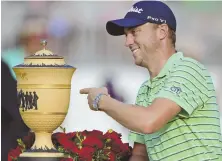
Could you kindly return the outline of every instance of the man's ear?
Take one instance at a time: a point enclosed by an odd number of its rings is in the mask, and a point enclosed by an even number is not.
[[[159,30],[158,35],[160,40],[162,40],[168,36],[168,31],[169,29],[167,25],[166,24],[162,24],[160,25],[159,26]]]

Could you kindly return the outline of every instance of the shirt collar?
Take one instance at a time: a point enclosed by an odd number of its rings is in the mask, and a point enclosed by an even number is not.
[[[164,66],[161,70],[159,74],[155,77],[153,78],[152,81],[154,81],[161,78],[165,77],[173,67],[173,66],[179,59],[183,57],[183,53],[182,52],[179,52],[175,53],[169,58]],[[149,81],[148,82],[148,83],[149,88],[151,84],[151,80]]]
[[[183,53],[182,52],[178,52],[176,53],[175,53],[169,58],[164,66],[161,70],[160,73],[153,79],[158,78],[160,78],[166,76],[168,73],[172,68],[175,63],[176,65],[176,63],[179,59],[183,57]]]

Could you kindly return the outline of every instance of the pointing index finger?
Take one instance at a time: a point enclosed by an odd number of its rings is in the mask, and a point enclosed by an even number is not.
[[[85,88],[80,90],[80,94],[88,94],[91,88]]]

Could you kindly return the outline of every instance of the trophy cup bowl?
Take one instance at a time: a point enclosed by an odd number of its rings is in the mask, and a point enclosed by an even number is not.
[[[37,52],[33,55],[29,56],[24,59],[24,63],[16,66],[13,69],[16,75],[17,81],[17,94],[20,114],[25,123],[35,134],[35,140],[34,144],[29,151],[22,153],[19,157],[19,161],[33,161],[31,160],[40,161],[54,161],[65,156],[63,154],[58,152],[53,145],[51,138],[52,132],[60,126],[64,120],[67,114],[69,106],[71,83],[72,76],[76,68],[65,64],[63,57],[55,55],[50,51],[45,49],[47,42],[43,40],[42,44],[44,47],[44,49]]]

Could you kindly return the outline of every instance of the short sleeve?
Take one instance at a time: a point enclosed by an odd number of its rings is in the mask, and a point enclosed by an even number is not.
[[[144,135],[144,134],[139,133],[132,131],[130,131],[129,136],[130,137],[128,137],[130,141],[137,142],[138,143],[145,144]]]
[[[171,100],[178,104],[182,109],[178,116],[185,117],[185,118],[190,116],[196,108],[203,106],[203,93],[207,91],[206,82],[205,78],[203,77],[200,68],[199,70],[194,68],[195,67],[183,66],[179,66],[176,70],[172,71],[169,76],[164,82],[164,86],[163,87],[158,93],[155,98],[166,98]]]

